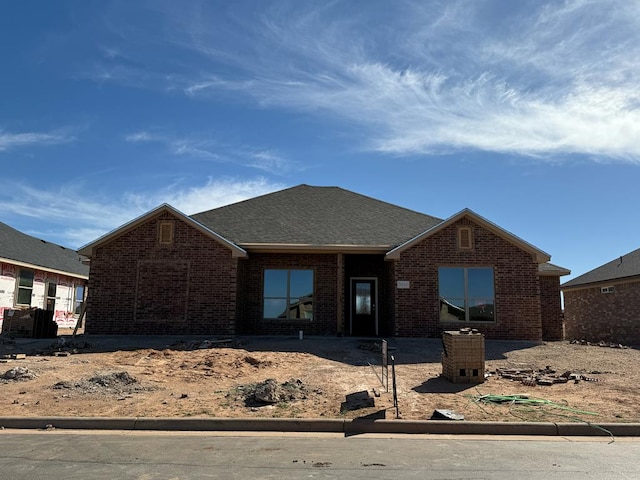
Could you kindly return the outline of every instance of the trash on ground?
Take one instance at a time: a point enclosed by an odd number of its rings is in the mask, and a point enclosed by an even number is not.
[[[464,420],[464,415],[458,413],[451,410],[445,409],[435,409],[430,419],[433,420],[453,420],[457,421],[460,420]]]

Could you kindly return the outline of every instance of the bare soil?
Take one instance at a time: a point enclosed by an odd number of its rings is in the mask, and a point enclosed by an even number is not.
[[[395,362],[398,408],[394,408],[392,366],[388,367],[388,377],[383,373],[380,340],[351,338],[245,337],[230,339],[171,337],[98,337],[79,335],[46,340],[0,338],[0,400],[2,416],[170,417],[391,418],[429,420],[436,410],[452,411],[474,421],[537,421],[640,422],[640,349],[558,342],[542,343],[485,341],[487,379],[481,384],[454,383],[442,377],[441,353],[442,345],[440,339],[389,339],[389,354]],[[496,372],[500,370],[546,372],[546,379],[572,375],[569,381],[546,386],[505,378]],[[545,401],[485,403],[486,395],[517,395]]]

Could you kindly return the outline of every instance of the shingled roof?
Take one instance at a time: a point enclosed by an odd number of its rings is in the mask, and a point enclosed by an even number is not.
[[[563,284],[561,288],[568,288],[582,286],[594,283],[619,281],[620,280],[640,276],[640,249],[637,249],[588,272],[573,279]]]
[[[336,187],[317,187],[306,185],[294,187],[193,215],[193,219],[238,245],[244,247],[268,245],[331,246],[351,246],[390,249],[414,237],[443,220]]]
[[[45,269],[77,275],[83,277],[89,277],[89,267],[81,262],[81,256],[74,250],[27,235],[0,221],[0,260],[15,261],[35,267],[41,267]]]

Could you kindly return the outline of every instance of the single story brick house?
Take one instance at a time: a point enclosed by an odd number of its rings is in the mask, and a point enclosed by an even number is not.
[[[59,327],[74,327],[80,313],[87,291],[89,268],[83,261],[82,257],[74,250],[28,235],[0,222],[0,327],[6,311],[36,308],[52,311],[54,319]]]
[[[563,284],[561,288],[564,296],[565,320],[565,330],[566,338],[584,340],[595,342],[605,341],[630,345],[640,345],[640,249],[637,249],[573,279]]]
[[[94,334],[192,334],[215,335],[256,334],[293,334],[370,336],[437,337],[444,331],[473,326],[489,338],[536,340],[562,338],[560,277],[570,272],[549,263],[550,255],[468,209],[443,220],[336,187],[298,186],[189,216],[165,203],[78,250],[90,259],[91,294],[87,301],[86,333]]]

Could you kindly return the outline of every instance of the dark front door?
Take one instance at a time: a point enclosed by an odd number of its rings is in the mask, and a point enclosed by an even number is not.
[[[377,283],[375,279],[351,279],[351,334],[355,336],[377,336],[377,293],[376,289]]]

